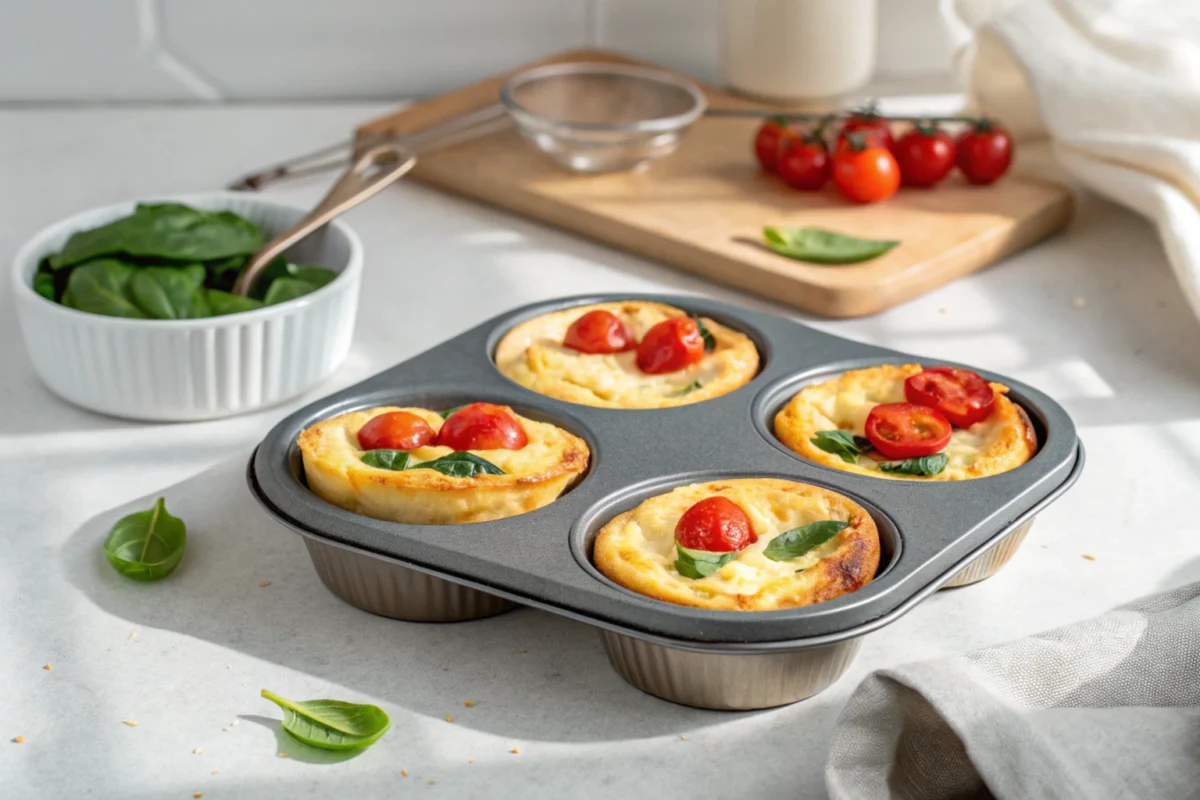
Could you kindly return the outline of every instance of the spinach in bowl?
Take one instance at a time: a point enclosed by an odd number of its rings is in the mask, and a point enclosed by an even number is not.
[[[43,258],[33,279],[33,289],[47,299],[81,311],[110,316],[152,319],[192,319],[237,313],[285,302],[315,291],[337,277],[337,273],[324,267],[294,265],[281,257],[272,262],[257,280],[248,298],[229,292],[240,271],[266,240],[263,231],[254,223],[230,211],[206,211],[175,203],[139,204],[133,214],[97,228],[76,232],[68,240],[61,251]]]

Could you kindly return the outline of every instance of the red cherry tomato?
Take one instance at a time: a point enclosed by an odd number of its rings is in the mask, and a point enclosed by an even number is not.
[[[528,439],[524,428],[507,407],[481,402],[467,405],[446,419],[438,434],[436,442],[438,446],[449,447],[457,451],[506,449],[519,450],[527,445]]]
[[[754,145],[755,154],[760,164],[765,171],[773,173],[776,169],[776,164],[780,141],[786,131],[787,125],[786,120],[778,118],[769,118],[762,123],[755,136]]]
[[[757,538],[745,513],[739,506],[722,496],[713,496],[695,503],[680,517],[675,529],[675,539],[683,548],[711,552],[728,552],[738,550],[756,542]]]
[[[435,431],[424,419],[412,413],[401,411],[396,411],[378,415],[369,420],[359,431],[357,436],[360,446],[365,450],[383,449],[412,450],[432,443],[436,437]]]
[[[867,203],[883,200],[894,195],[900,185],[900,172],[896,160],[890,152],[883,148],[868,145],[858,149],[862,142],[853,138],[846,145],[840,147],[833,160],[833,180],[841,192],[854,202]]]
[[[574,321],[565,334],[563,342],[564,346],[589,354],[603,354],[620,352],[631,349],[636,346],[633,335],[624,323],[614,314],[606,310],[596,309],[586,313]]]
[[[955,145],[950,136],[940,129],[928,127],[917,127],[902,136],[892,147],[892,151],[898,163],[904,185],[916,187],[930,187],[943,180],[953,167],[955,160]]]
[[[950,422],[936,409],[911,403],[890,403],[875,406],[868,415],[865,425],[865,434],[875,449],[890,459],[903,459],[931,455],[944,449],[949,442],[952,430]]]
[[[784,183],[795,188],[813,191],[821,189],[830,178],[830,158],[825,145],[819,141],[808,138],[787,137],[783,140],[776,165],[776,171]]]
[[[994,408],[995,392],[989,383],[974,371],[950,367],[937,367],[924,370],[905,381],[905,397],[909,402],[937,409],[954,425],[961,428],[966,428],[988,417]]]
[[[637,349],[637,366],[643,373],[658,374],[682,370],[702,360],[705,351],[703,338],[695,321],[688,317],[679,316],[670,318],[655,325],[647,331]]]
[[[838,139],[843,140],[853,133],[864,135],[869,145],[890,150],[893,144],[893,138],[888,120],[872,114],[857,114],[848,118],[843,124]]]
[[[985,120],[961,135],[957,142],[957,165],[970,183],[984,185],[992,183],[1001,177],[1009,168],[1012,157],[1012,140],[1006,130],[991,122]]]

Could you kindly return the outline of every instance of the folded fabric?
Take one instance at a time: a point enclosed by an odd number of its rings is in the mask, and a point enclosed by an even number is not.
[[[876,671],[856,689],[836,724],[826,774],[827,789],[836,800],[991,797],[1002,798],[1127,798],[1163,800],[1200,797],[1200,582],[1143,599],[1088,620],[1017,641],[962,656]]]
[[[1193,310],[1200,316],[1200,3],[1194,0],[941,0],[944,17],[956,46],[954,67],[978,109],[1003,121],[1018,137],[1049,135],[1060,164],[1091,189],[1150,218],[1157,226],[1169,261]]]

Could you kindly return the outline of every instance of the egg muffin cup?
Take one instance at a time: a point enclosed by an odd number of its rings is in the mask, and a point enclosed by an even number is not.
[[[613,667],[632,685],[667,700],[706,708],[749,709],[790,703],[818,692],[841,676],[867,633],[893,622],[937,589],[987,576],[1012,555],[1035,515],[1070,487],[1083,467],[1083,452],[1068,414],[1049,397],[1016,381],[983,372],[985,379],[1004,384],[1036,435],[1037,453],[1017,468],[968,481],[893,481],[838,469],[795,453],[776,437],[772,420],[801,388],[852,370],[881,365],[943,364],[817,332],[786,319],[700,298],[676,296],[586,296],[539,303],[494,318],[407,361],[296,412],[271,430],[254,455],[247,471],[252,493],[272,516],[303,535],[322,579],[338,596],[366,610],[407,619],[436,619],[449,605],[461,610],[480,600],[474,611],[445,614],[445,618],[472,618],[522,603],[596,626]],[[872,580],[847,591],[772,610],[701,608],[641,594],[613,580],[596,567],[593,547],[602,528],[651,498],[683,486],[744,479],[787,480],[834,492],[865,510],[879,535],[878,566]],[[376,519],[324,500],[311,490],[297,438],[304,429],[341,414],[382,406],[411,407],[439,411],[477,400],[509,406],[522,417],[552,424],[586,443],[590,456],[587,472],[555,501],[524,514],[481,521],[434,525]],[[747,336],[759,355],[758,371],[746,384],[702,402],[653,410],[594,407],[532,391],[507,377],[496,363],[497,344],[522,323],[562,311],[631,300],[667,304]]]

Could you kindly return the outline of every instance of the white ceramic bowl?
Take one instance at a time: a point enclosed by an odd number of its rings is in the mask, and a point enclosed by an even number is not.
[[[297,263],[327,267],[340,273],[337,278],[315,292],[291,301],[245,313],[190,320],[138,320],[84,313],[47,300],[32,290],[32,279],[41,258],[60,249],[72,233],[104,224],[131,213],[137,203],[130,201],[79,213],[45,228],[16,253],[12,277],[17,313],[26,348],[36,373],[54,393],[77,405],[113,416],[156,421],[198,420],[233,415],[276,404],[302,394],[329,376],[347,356],[355,323],[362,268],[362,246],[357,234],[337,219],[288,251],[288,257]],[[144,199],[140,202],[181,202],[198,208],[233,211],[260,225],[270,238],[293,224],[307,211],[246,194],[218,192]]]

